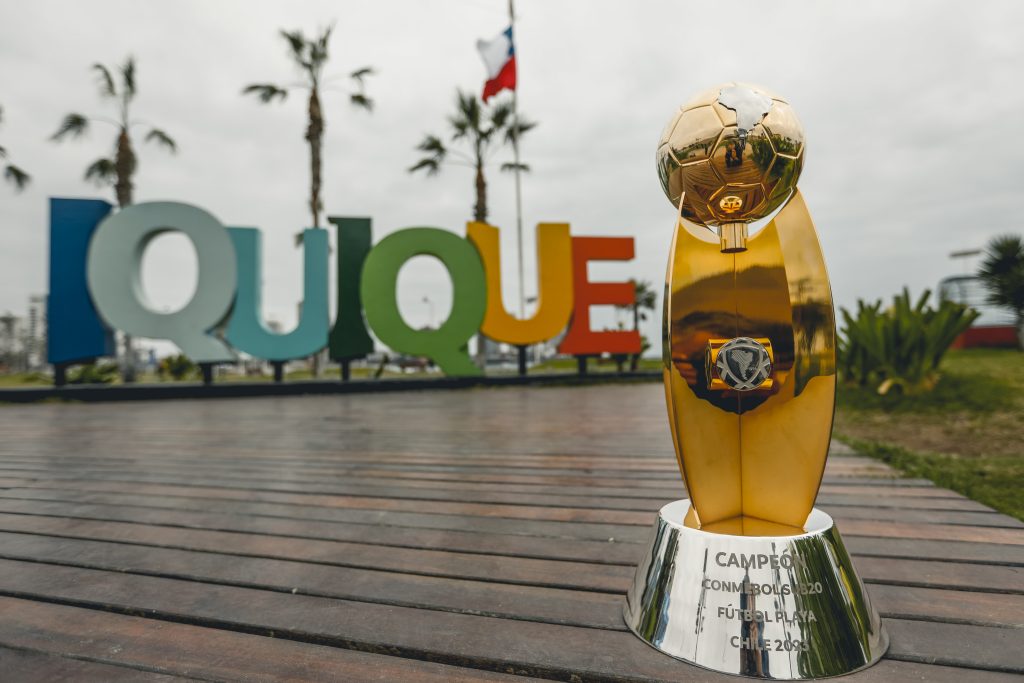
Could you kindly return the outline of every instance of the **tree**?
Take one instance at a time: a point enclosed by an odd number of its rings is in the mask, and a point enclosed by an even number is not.
[[[267,104],[285,99],[292,88],[309,90],[307,128],[305,138],[310,148],[311,179],[309,205],[314,228],[320,228],[320,214],[323,209],[321,198],[323,137],[325,126],[321,95],[338,77],[324,79],[324,71],[329,58],[328,44],[334,27],[327,27],[314,39],[307,39],[301,31],[280,31],[280,35],[287,43],[290,57],[299,70],[303,78],[303,82],[280,86],[269,83],[249,84],[242,93],[255,95],[261,103]],[[348,93],[350,103],[357,108],[372,111],[373,101],[365,94],[364,79],[373,73],[371,66],[355,70],[346,77],[356,84],[356,91]]]
[[[144,125],[148,130],[143,141],[157,143],[173,153],[178,150],[174,140],[162,130],[132,119],[131,109],[138,91],[135,59],[129,56],[122,65],[112,70],[97,62],[91,67],[96,73],[101,98],[111,102],[116,108],[116,118],[98,116],[88,117],[79,113],[71,113],[65,116],[58,129],[51,139],[60,142],[69,137],[76,139],[87,133],[92,121],[112,125],[118,133],[114,141],[113,158],[107,156],[99,158],[87,167],[84,178],[100,186],[113,185],[119,207],[123,208],[133,203],[133,178],[137,170],[137,158],[134,151],[132,131],[136,126]],[[123,371],[123,378],[127,383],[135,380],[135,369],[131,336],[126,334],[124,338],[125,353],[128,359]],[[121,85],[116,84],[112,71],[117,71]]]
[[[473,208],[474,221],[486,222],[488,213],[485,168],[495,152],[503,146],[511,144],[537,125],[515,115],[510,100],[503,100],[491,105],[482,104],[475,95],[458,90],[456,94],[456,111],[447,119],[451,130],[451,142],[463,141],[468,151],[449,148],[438,135],[427,134],[417,148],[427,155],[407,170],[411,173],[423,170],[430,176],[438,174],[442,165],[447,162],[468,166],[475,170],[475,193],[476,201]],[[519,170],[529,172],[529,165],[506,162],[499,167],[503,171]]]
[[[635,294],[634,301],[630,304],[617,306],[617,308],[631,310],[633,314],[634,329],[640,331],[640,323],[647,320],[647,311],[654,311],[657,303],[657,293],[651,282],[629,279],[634,284]],[[650,343],[642,336],[643,346],[640,354],[631,354],[630,371],[637,371],[640,357],[644,351],[650,348]]]
[[[8,162],[4,167],[3,172],[4,180],[12,185],[19,192],[25,188],[31,180],[30,175],[20,168]],[[0,145],[0,160],[6,160],[8,156],[6,149]],[[2,107],[0,107],[0,123],[2,119],[3,112]]]
[[[994,238],[987,246],[984,259],[979,270],[978,275],[988,290],[988,303],[1009,308],[1014,312],[1019,348],[1024,349],[1024,335],[1021,330],[1024,326],[1024,242],[1019,235],[1005,235]]]
[[[117,118],[89,117],[76,113],[67,114],[51,139],[59,142],[69,137],[77,139],[87,133],[91,122],[100,122],[114,126],[117,132],[114,145],[113,158],[101,157],[86,168],[85,179],[100,185],[113,185],[119,207],[125,207],[133,203],[133,178],[138,166],[131,135],[133,127],[144,124],[131,118],[131,107],[137,94],[136,66],[133,57],[128,57],[122,66],[116,68],[121,80],[120,88],[116,84],[111,70],[98,62],[91,67],[96,73],[101,97],[112,102],[116,106]],[[173,153],[177,151],[176,143],[167,133],[155,127],[150,127],[143,141],[157,143]]]

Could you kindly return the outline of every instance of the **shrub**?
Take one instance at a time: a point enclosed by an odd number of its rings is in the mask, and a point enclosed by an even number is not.
[[[183,354],[178,354],[173,356],[169,356],[161,360],[158,369],[159,376],[169,375],[175,380],[182,380],[196,373],[198,366]]]
[[[103,362],[99,363],[92,363],[79,366],[68,373],[67,380],[68,384],[108,384],[113,382],[118,376],[119,371],[116,363],[112,362]]]
[[[943,300],[936,309],[926,305],[931,293],[927,289],[916,302],[912,303],[908,289],[894,297],[892,306],[883,311],[881,299],[872,304],[858,300],[856,317],[845,309],[841,309],[844,326],[839,339],[839,372],[844,380],[858,385],[875,387],[879,394],[886,394],[894,388],[907,395],[933,390],[939,378],[938,367],[944,355],[958,335],[969,327],[979,313],[957,302]]]

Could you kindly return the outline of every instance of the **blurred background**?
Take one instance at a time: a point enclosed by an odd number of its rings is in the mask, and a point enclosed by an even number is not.
[[[527,297],[534,281],[533,226],[540,221],[568,221],[577,234],[636,236],[634,262],[600,264],[592,278],[661,281],[674,214],[658,185],[652,160],[658,135],[676,106],[707,86],[735,79],[761,84],[787,96],[804,122],[809,145],[801,184],[822,239],[838,307],[890,296],[905,285],[917,293],[951,275],[974,273],[979,257],[950,258],[951,252],[980,250],[992,236],[1014,231],[1024,168],[1021,137],[1013,133],[1024,92],[1013,86],[1024,65],[1023,8],[1017,3],[861,2],[847,5],[737,2],[727,11],[710,2],[557,3],[519,0],[516,33],[520,112],[539,125],[522,139],[523,183]],[[338,77],[322,95],[325,119],[323,202],[327,215],[373,216],[375,239],[405,226],[432,225],[461,233],[474,204],[472,169],[453,165],[434,177],[406,172],[422,155],[414,149],[426,133],[445,135],[457,88],[478,94],[485,75],[474,41],[491,37],[507,25],[506,3],[481,0],[362,2],[43,2],[6,3],[0,27],[0,144],[33,181],[20,193],[0,188],[1,239],[0,310],[25,317],[32,296],[45,293],[47,196],[113,197],[112,190],[82,180],[89,163],[110,152],[114,130],[97,122],[82,139],[58,145],[50,140],[67,112],[110,116],[114,110],[98,96],[93,63],[115,65],[134,55],[138,90],[132,116],[171,135],[178,153],[136,140],[135,201],[174,199],[204,206],[228,225],[259,226],[264,233],[264,315],[287,329],[295,323],[301,291],[301,250],[294,248],[294,233],[309,224],[305,96],[295,92],[278,106],[262,106],[241,91],[248,83],[291,83],[300,79],[278,31],[300,29],[310,35],[334,23],[326,74]],[[150,247],[143,276],[151,299],[170,310],[182,306],[194,289],[195,260],[185,237],[169,234]],[[450,307],[451,285],[440,264],[422,256],[404,268],[400,286],[402,311],[413,325],[438,324]],[[490,222],[501,227],[507,304],[515,310],[515,224],[512,176],[497,169],[511,152],[498,153],[488,171]],[[373,110],[350,106],[351,73],[365,65],[375,70],[364,82]],[[616,312],[597,310],[595,327],[616,325]],[[657,341],[658,316],[650,315],[642,332]]]

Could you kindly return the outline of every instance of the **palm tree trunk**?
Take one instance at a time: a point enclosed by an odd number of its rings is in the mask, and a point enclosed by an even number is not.
[[[486,222],[487,213],[486,183],[483,171],[483,161],[478,151],[475,182],[476,202],[474,208],[474,220],[480,222]],[[481,369],[486,370],[487,343],[486,337],[481,333],[477,333],[477,351],[476,356],[477,364]]]
[[[310,146],[311,178],[310,195],[310,206],[313,222],[312,228],[320,228],[320,222],[319,218],[321,207],[320,193],[321,189],[322,149],[322,138],[324,127],[321,107],[317,89],[313,87],[311,91],[308,106],[308,126],[306,138]]]
[[[114,186],[119,207],[123,208],[132,204],[133,185],[131,179],[135,169],[135,156],[131,145],[131,141],[126,128],[122,128],[117,143],[115,161],[116,181]]]
[[[474,207],[474,220],[478,222],[486,222],[488,212],[487,209],[486,184],[482,165],[482,161],[478,161],[476,172],[475,184],[476,196],[476,203]]]
[[[314,228],[320,228],[320,211],[322,206],[320,197],[322,177],[322,141],[324,126],[322,111],[317,89],[315,85],[311,90],[308,106],[308,125],[306,137],[310,147],[311,178],[310,193],[310,209]],[[321,373],[321,353],[317,352],[309,358],[311,373],[317,379]]]
[[[115,170],[116,174],[115,191],[119,207],[123,209],[133,203],[133,190],[132,177],[134,173],[136,162],[127,128],[122,126],[117,142],[115,158]],[[126,383],[133,383],[136,379],[133,342],[131,335],[125,333],[123,337],[125,358],[121,368],[122,380]]]

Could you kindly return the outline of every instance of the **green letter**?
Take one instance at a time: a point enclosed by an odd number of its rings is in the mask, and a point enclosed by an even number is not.
[[[330,358],[340,361],[363,357],[373,351],[373,341],[367,330],[363,317],[360,295],[360,282],[365,259],[372,245],[371,218],[327,217],[337,228],[337,312],[335,324],[330,334],[329,345]]]
[[[366,257],[361,280],[361,298],[367,321],[380,340],[397,352],[429,357],[448,375],[479,375],[482,371],[473,364],[466,350],[466,343],[478,330],[486,310],[486,288],[484,271],[478,252],[468,241],[442,229],[422,227],[401,230],[383,239]],[[453,301],[450,315],[438,330],[414,330],[405,323],[398,309],[396,290],[398,273],[404,263],[416,255],[429,255],[438,258],[448,270],[453,286]]]

